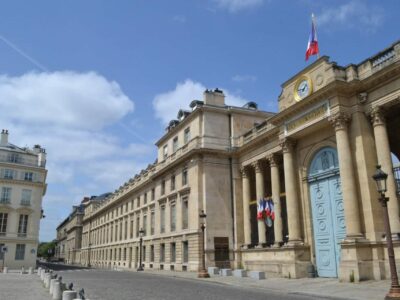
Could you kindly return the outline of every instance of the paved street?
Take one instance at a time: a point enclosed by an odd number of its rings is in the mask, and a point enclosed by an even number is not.
[[[48,292],[44,288],[40,279],[36,274],[30,274],[8,273],[6,274],[0,273],[0,300],[44,300],[51,299]]]
[[[276,292],[271,292],[255,288],[240,288],[224,284],[197,280],[186,278],[175,278],[161,275],[146,273],[99,270],[70,270],[58,272],[66,283],[73,282],[76,289],[84,288],[88,298],[92,300],[110,300],[115,299],[122,300],[143,299],[150,300],[154,299],[173,300],[188,300],[213,299],[217,300],[221,299],[238,300],[248,299],[257,300],[270,300],[291,299],[295,300],[316,299],[322,299],[319,297],[314,297],[290,294],[283,295]]]

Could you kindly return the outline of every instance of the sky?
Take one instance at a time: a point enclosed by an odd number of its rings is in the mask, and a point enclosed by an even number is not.
[[[0,19],[0,127],[9,130],[11,143],[21,146],[41,145],[47,150],[48,187],[43,203],[46,218],[41,221],[40,241],[48,241],[55,238],[57,226],[85,196],[112,192],[156,158],[155,141],[163,135],[166,122],[176,117],[179,108],[186,108],[193,99],[202,99],[202,93],[207,87],[224,89],[228,104],[241,105],[248,101],[257,101],[260,109],[275,112],[282,83],[314,61],[314,56],[306,63],[305,52],[311,25],[311,13],[315,13],[320,52],[341,65],[357,63],[387,47],[399,39],[400,17],[400,1],[394,0],[381,1],[241,0],[133,0],[107,1],[103,0],[27,1],[1,1]]]

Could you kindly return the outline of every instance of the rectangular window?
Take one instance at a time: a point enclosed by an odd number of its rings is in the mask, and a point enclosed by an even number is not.
[[[150,219],[151,225],[151,230],[150,234],[153,235],[154,235],[155,231],[155,212],[153,211],[151,211],[151,216],[150,214],[151,220]]]
[[[126,240],[128,237],[128,222],[129,221],[125,220],[125,234],[124,239]]]
[[[144,201],[143,199],[144,204],[147,204],[147,192],[145,192],[144,195]]]
[[[116,224],[115,227],[115,239],[117,242],[118,238],[118,224]]]
[[[173,140],[173,153],[175,153],[177,151],[178,147],[178,137],[176,136]]]
[[[171,254],[170,252],[170,260],[171,262],[175,262],[176,260],[176,245],[175,243],[171,243],[170,250]]]
[[[165,160],[168,156],[168,145],[164,145],[163,148],[163,159]]]
[[[155,199],[155,188],[152,188],[151,193],[151,200],[154,201]]]
[[[22,191],[21,198],[21,205],[28,206],[30,206],[31,202],[32,190],[23,189]]]
[[[24,176],[24,180],[27,181],[33,181],[33,173],[31,172],[25,172]]]
[[[13,179],[14,177],[14,171],[11,169],[4,169],[4,178],[7,179]]]
[[[161,182],[161,195],[164,195],[165,193],[165,182],[164,178]]]
[[[139,237],[139,232],[140,228],[139,230],[140,222],[140,216],[137,216],[136,221],[136,237]]]
[[[7,187],[3,187],[1,193],[0,202],[9,203],[10,203],[11,199],[11,188]]]
[[[134,222],[135,221],[131,220],[130,225],[130,238],[133,238],[134,228]]]
[[[184,132],[184,144],[187,144],[190,140],[191,136],[190,135],[190,127],[189,127],[185,129]]]
[[[189,213],[188,204],[188,198],[187,196],[182,198],[182,229],[188,229],[188,211]]]
[[[143,230],[143,235],[146,236],[147,234],[147,215],[144,215],[143,218],[143,228],[142,226]]]
[[[176,204],[174,203],[172,203],[170,207],[170,228],[172,232],[176,230]]]
[[[154,252],[154,245],[151,245],[150,248],[150,261],[153,262],[154,262],[155,253]]]
[[[160,245],[160,262],[164,262],[165,260],[165,244],[163,243],[161,244]]]
[[[147,261],[146,260],[146,246],[143,246],[142,251],[143,258],[142,256],[143,259],[143,262]]]
[[[163,233],[165,232],[165,206],[161,206],[160,217],[160,232]]]
[[[8,213],[0,213],[0,235],[6,235],[7,229],[7,223],[8,217]]]
[[[3,260],[4,256],[4,252],[2,250],[5,245],[6,244],[0,243],[0,260]]]
[[[175,186],[176,180],[175,175],[172,175],[171,178],[170,185],[170,189],[171,191],[175,190]]]
[[[189,254],[189,250],[188,241],[184,241],[182,244],[183,248],[182,250],[183,250],[182,254],[183,254],[182,260],[183,258],[183,263],[187,263],[188,262]]]
[[[182,171],[182,186],[186,186],[188,183],[188,172],[187,168],[184,168]]]
[[[25,254],[25,244],[18,244],[16,245],[15,260],[24,260]]]
[[[140,207],[140,196],[138,196],[137,199],[137,207]]]
[[[120,226],[119,229],[120,227],[119,236],[119,240],[122,240],[122,236],[123,226],[122,219],[120,222]]]
[[[28,215],[23,215],[21,214],[19,218],[18,229],[18,236],[21,237],[26,237],[27,231],[28,219]]]
[[[9,162],[18,163],[19,161],[19,155],[15,153],[11,153],[10,155],[9,153]]]

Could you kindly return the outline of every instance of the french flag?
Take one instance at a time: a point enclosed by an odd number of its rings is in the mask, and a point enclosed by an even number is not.
[[[319,55],[319,50],[318,46],[317,35],[316,31],[314,14],[312,14],[312,23],[311,32],[309,38],[308,44],[306,52],[306,56],[305,60],[307,61],[311,55]]]

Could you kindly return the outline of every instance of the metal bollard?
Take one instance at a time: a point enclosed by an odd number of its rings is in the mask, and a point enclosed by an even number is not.
[[[50,286],[49,291],[50,295],[53,295],[54,287],[54,283],[58,280],[56,279],[51,279],[50,282]]]
[[[77,297],[77,293],[74,291],[64,291],[62,295],[62,300],[73,300]]]
[[[53,285],[53,290],[52,299],[57,300],[62,300],[62,296],[61,283],[58,281],[56,281]]]

